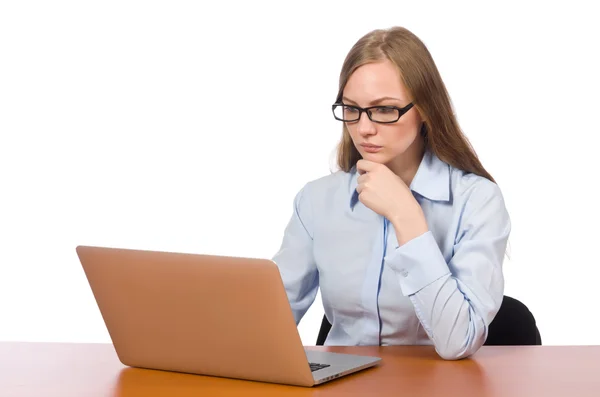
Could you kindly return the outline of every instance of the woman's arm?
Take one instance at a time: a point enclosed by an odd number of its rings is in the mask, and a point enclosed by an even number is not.
[[[314,301],[317,293],[319,284],[318,273],[313,254],[312,209],[306,193],[310,186],[306,185],[295,197],[293,214],[284,232],[283,240],[279,250],[272,260],[278,265],[295,320],[297,325]]]
[[[446,359],[458,359],[470,356],[482,346],[486,339],[489,325],[499,309],[503,298],[504,284],[502,265],[510,229],[510,220],[500,191],[496,184],[483,180],[473,188],[462,211],[460,224],[454,243],[454,252],[449,262],[445,260],[431,232],[427,232],[401,245],[386,258],[386,262],[398,275],[403,294],[410,297],[422,325],[432,340],[439,355]]]

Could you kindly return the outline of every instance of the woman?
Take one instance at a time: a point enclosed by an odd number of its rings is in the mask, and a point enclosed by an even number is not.
[[[273,259],[278,265],[297,324],[313,302],[320,286],[326,316],[332,325],[326,345],[415,345],[432,344],[443,359],[458,359],[470,356],[484,344],[489,325],[501,305],[504,287],[502,264],[510,229],[510,220],[499,188],[480,162],[461,131],[453,112],[447,91],[431,56],[423,43],[407,29],[397,27],[387,30],[376,30],[364,36],[353,46],[342,67],[337,98],[333,108],[334,117],[343,123],[343,131],[338,153],[340,171],[306,184],[295,197],[293,215],[285,230],[281,247]]]

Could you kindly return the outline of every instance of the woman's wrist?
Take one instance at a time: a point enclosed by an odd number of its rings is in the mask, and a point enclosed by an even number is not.
[[[418,215],[411,219],[406,219],[394,218],[389,220],[394,228],[399,245],[401,246],[405,244],[411,240],[422,235],[428,231],[428,226],[424,216],[421,211]]]

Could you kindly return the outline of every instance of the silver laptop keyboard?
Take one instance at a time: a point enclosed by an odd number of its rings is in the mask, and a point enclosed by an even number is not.
[[[309,363],[311,371],[312,372],[325,368],[331,366],[327,364]]]

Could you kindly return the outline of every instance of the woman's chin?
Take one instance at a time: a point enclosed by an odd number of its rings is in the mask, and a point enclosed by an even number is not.
[[[388,160],[387,157],[380,152],[376,153],[370,153],[362,151],[360,153],[363,159],[374,162],[379,163],[383,163],[381,164],[387,163]]]

